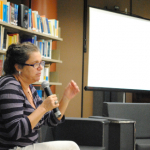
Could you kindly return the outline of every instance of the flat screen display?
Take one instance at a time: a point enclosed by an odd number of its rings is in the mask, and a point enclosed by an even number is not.
[[[150,91],[150,21],[148,20],[135,17],[105,10],[89,7],[89,48],[88,71],[88,82],[85,88],[88,90],[96,89],[103,90],[113,90],[130,91],[135,90]]]

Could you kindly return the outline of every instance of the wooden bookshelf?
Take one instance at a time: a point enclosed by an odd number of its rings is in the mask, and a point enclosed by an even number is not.
[[[14,33],[16,33],[14,32],[19,33],[20,36],[24,35],[28,35],[31,36],[36,35],[37,37],[37,39],[54,40],[52,41],[63,41],[63,39],[58,37],[53,36],[48,34],[42,33],[27,29],[23,28],[19,26],[14,25],[0,21],[0,25],[1,25],[6,28],[8,32]],[[52,56],[52,59],[49,59],[48,57],[44,57],[41,59],[47,63],[62,63],[62,61],[60,59],[60,52],[56,50],[53,51],[56,51],[52,53],[54,53]],[[59,81],[54,82],[56,81],[52,82],[49,82],[50,86],[53,85],[62,85],[62,83],[57,82]],[[0,55],[4,55],[6,54],[6,50],[0,50]],[[38,85],[40,86],[42,82],[35,82],[37,83],[33,83],[33,85]],[[54,55],[54,58],[53,56]]]

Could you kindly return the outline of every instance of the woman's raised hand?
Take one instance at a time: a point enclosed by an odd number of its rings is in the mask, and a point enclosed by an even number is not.
[[[63,98],[64,99],[70,100],[76,96],[76,94],[80,92],[79,88],[76,83],[76,81],[75,83],[72,79],[65,89],[64,93]]]

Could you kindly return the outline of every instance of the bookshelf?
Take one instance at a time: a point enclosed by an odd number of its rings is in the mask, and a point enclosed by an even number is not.
[[[27,29],[23,28],[19,26],[17,26],[7,23],[0,21],[0,25],[5,27],[5,30],[6,28],[8,32],[17,33],[19,33],[20,36],[25,35],[30,35],[28,36],[36,35],[37,37],[37,39],[51,40],[54,41],[63,41],[63,39],[62,38],[53,36],[48,34],[42,33]],[[51,63],[49,64],[56,63],[62,63],[61,59],[60,61],[60,56],[58,55],[60,55],[59,51],[55,50],[54,51],[55,51],[54,54],[53,56],[52,54],[52,58],[50,59],[47,57],[42,57],[42,60],[46,62],[47,63]],[[53,82],[53,80],[48,82],[50,83],[48,84],[53,85],[62,85],[62,83],[60,83],[57,81],[58,82]],[[4,50],[0,50],[0,55],[5,55],[6,53],[6,51]],[[37,82],[32,85],[39,85],[43,82]],[[52,52],[53,54],[53,50]]]

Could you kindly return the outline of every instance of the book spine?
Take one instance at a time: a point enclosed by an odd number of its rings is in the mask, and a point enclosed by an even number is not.
[[[3,1],[0,1],[0,21],[3,21]]]
[[[40,18],[41,30],[42,34],[44,32],[42,20],[41,16]]]
[[[33,25],[32,30],[35,31],[36,31],[35,22],[35,15],[33,11],[32,14],[32,27]]]
[[[6,22],[7,22],[7,5],[5,4],[3,4],[3,21]]]
[[[46,22],[48,34],[50,34],[50,30],[48,20],[46,17]]]
[[[11,24],[15,25],[14,24],[15,16],[15,12],[14,3],[10,3],[11,7]]]
[[[28,19],[29,23],[29,28],[30,30],[32,26],[31,23],[32,23],[31,18],[31,14],[32,10],[30,8],[29,11],[29,21]]]

